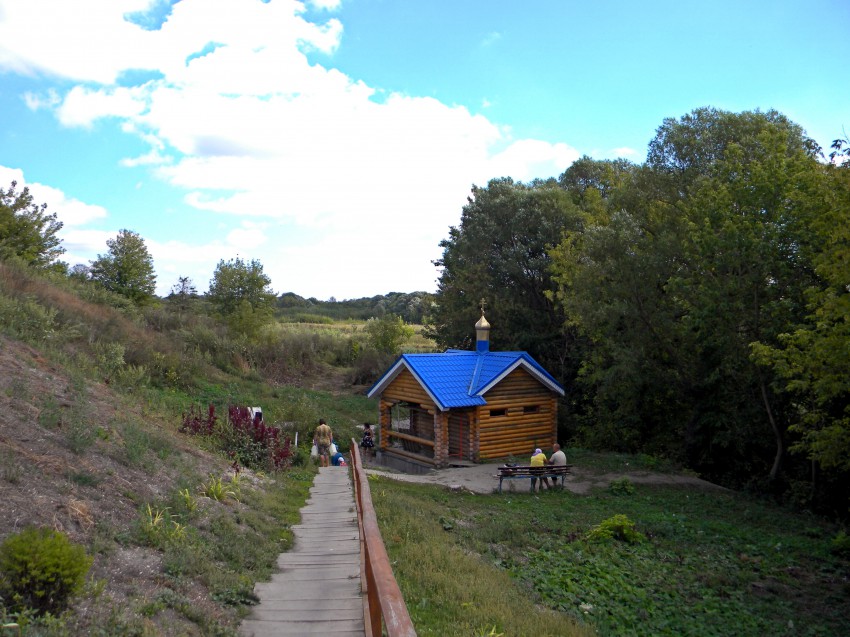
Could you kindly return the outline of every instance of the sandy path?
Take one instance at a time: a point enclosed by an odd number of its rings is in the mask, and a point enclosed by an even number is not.
[[[490,494],[498,489],[497,464],[482,464],[469,467],[443,469],[422,475],[415,475],[367,467],[368,474],[407,482],[442,485],[454,489],[462,489],[481,494]],[[713,489],[723,488],[695,477],[672,474],[664,474],[641,471],[623,473],[591,474],[574,467],[573,472],[566,480],[565,489],[577,494],[587,494],[592,488],[603,488],[615,480],[625,478],[636,484],[658,484],[691,485],[697,487]],[[503,482],[503,490],[528,491],[528,482],[523,480],[509,480]]]

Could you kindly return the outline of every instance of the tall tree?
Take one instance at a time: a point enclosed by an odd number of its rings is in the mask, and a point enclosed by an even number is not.
[[[272,317],[275,301],[275,293],[270,289],[271,279],[264,273],[262,263],[258,260],[245,261],[238,257],[226,262],[222,259],[218,264],[212,278],[207,296],[219,315],[223,317],[234,331],[249,336],[254,336]]]
[[[596,435],[607,432],[607,439],[631,444],[633,450],[654,446],[689,460],[692,466],[710,475],[737,473],[742,479],[760,472],[777,477],[784,456],[787,406],[774,391],[771,376],[752,362],[750,345],[754,342],[776,343],[779,334],[802,316],[803,292],[812,281],[810,220],[823,204],[816,182],[820,167],[815,158],[817,148],[797,126],[776,112],[731,113],[702,108],[678,120],[666,119],[651,144],[648,163],[613,190],[581,235],[564,243],[556,252],[555,266],[560,298],[568,318],[593,340],[592,355],[586,358],[582,376],[595,396]]]
[[[179,312],[186,312],[198,298],[197,290],[191,278],[187,276],[179,276],[177,282],[172,287],[167,300],[174,305]]]
[[[98,255],[97,259],[91,262],[90,278],[98,282],[109,290],[124,296],[141,305],[150,301],[155,294],[156,277],[152,258],[142,237],[134,231],[122,229],[114,239],[107,240],[108,251],[107,255]]]
[[[442,346],[470,348],[474,337],[473,325],[479,316],[479,306],[482,298],[486,300],[488,319],[494,327],[491,338],[494,349],[528,351],[557,375],[567,371],[569,349],[565,344],[562,315],[548,295],[554,288],[549,272],[550,259],[548,251],[560,242],[563,235],[579,224],[579,213],[567,194],[553,181],[525,184],[503,178],[490,181],[486,187],[474,187],[462,212],[460,226],[449,228],[449,237],[440,242],[444,255],[434,263],[441,271],[435,305],[432,309],[430,334]]]
[[[801,452],[827,470],[835,470],[850,475],[850,282],[850,163],[841,168],[824,166],[824,208],[812,223],[818,249],[813,259],[815,271],[819,278],[806,289],[807,314],[800,323],[779,336],[777,344],[761,343],[754,345],[756,359],[779,373],[781,389],[792,397],[793,410],[791,432],[797,438],[793,450]]]
[[[55,261],[65,251],[58,236],[63,224],[57,220],[56,214],[46,214],[47,204],[38,205],[33,202],[33,198],[26,186],[20,193],[16,191],[17,182],[13,181],[7,191],[0,187],[0,259],[19,258],[28,265],[39,267],[46,267]]]
[[[405,323],[400,316],[388,314],[380,318],[369,318],[364,327],[370,345],[381,354],[394,355],[401,353],[402,347],[414,336],[414,329]]]
[[[552,274],[558,290],[554,296],[566,317],[567,325],[589,341],[582,350],[582,366],[572,393],[582,394],[586,405],[580,415],[583,443],[593,446],[624,451],[643,451],[668,455],[678,448],[689,413],[682,394],[690,379],[689,351],[683,347],[676,325],[678,310],[664,283],[681,268],[682,219],[674,207],[658,197],[655,177],[650,169],[635,169],[603,199],[598,199],[582,231],[571,234],[552,252]]]

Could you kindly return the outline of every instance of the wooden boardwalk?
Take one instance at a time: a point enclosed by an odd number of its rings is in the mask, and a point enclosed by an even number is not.
[[[329,635],[333,637],[365,637],[364,612],[360,575],[360,542],[356,511],[348,467],[328,467],[319,469],[306,504],[301,511],[301,523],[293,527],[295,538],[293,549],[278,556],[278,571],[269,582],[256,584],[255,591],[261,601],[243,622],[239,630],[240,637],[262,637],[292,635]]]

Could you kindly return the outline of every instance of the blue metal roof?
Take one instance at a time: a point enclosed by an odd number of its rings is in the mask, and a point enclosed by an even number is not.
[[[441,410],[474,406],[487,404],[483,395],[515,369],[521,367],[549,389],[561,395],[565,393],[560,384],[526,352],[502,352],[455,350],[448,350],[444,353],[402,354],[389,369],[367,392],[368,397],[378,396],[405,368],[414,376]]]

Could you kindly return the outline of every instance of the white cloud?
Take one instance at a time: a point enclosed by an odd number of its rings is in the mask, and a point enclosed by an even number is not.
[[[59,76],[79,83],[64,94],[55,114],[64,125],[88,127],[104,117],[116,120],[124,133],[142,139],[151,150],[120,161],[127,168],[150,167],[158,177],[185,191],[185,202],[224,223],[223,241],[202,246],[172,242],[168,236],[145,237],[160,272],[192,276],[202,290],[219,258],[233,258],[236,248],[263,261],[276,289],[338,297],[417,289],[433,289],[436,272],[429,262],[439,256],[438,243],[457,221],[471,185],[502,175],[522,180],[559,175],[579,154],[566,144],[512,138],[510,131],[460,106],[448,106],[434,99],[379,90],[333,69],[310,63],[304,52],[313,49],[332,54],[341,44],[345,27],[335,18],[310,22],[302,4],[293,0],[181,0],[158,30],[146,30],[123,19],[126,13],[147,8],[143,0],[80,0],[71,4],[49,0],[3,0],[7,18],[0,25],[0,69]],[[118,86],[117,79],[134,70],[147,71],[147,81],[136,86]],[[337,0],[311,0],[310,7],[332,12],[341,6]],[[49,106],[49,99],[32,97],[31,109]],[[25,24],[39,24],[39,38],[32,38]],[[81,249],[89,237],[77,234]],[[491,32],[487,44],[502,37]],[[161,292],[171,286],[160,280]]]
[[[26,104],[29,109],[35,111],[44,108],[50,109],[60,105],[62,100],[56,90],[50,88],[45,95],[37,95],[31,92],[25,93],[23,97]]]
[[[308,4],[314,8],[319,10],[334,11],[338,10],[342,4],[342,0],[308,0]]]
[[[132,158],[125,158],[119,161],[120,165],[130,168],[140,166],[153,166],[171,163],[173,159],[172,157],[162,155],[157,149],[153,149],[142,155]]]
[[[80,86],[76,86],[70,90],[57,110],[58,117],[61,123],[66,126],[75,126],[90,127],[95,120],[106,117],[131,118],[140,116],[145,108],[143,93],[141,89],[115,88],[93,90]]]
[[[616,157],[630,158],[638,155],[638,151],[634,149],[627,147],[620,147],[612,150],[610,154]]]
[[[267,238],[265,232],[266,225],[242,221],[241,226],[230,231],[227,236],[227,243],[231,246],[252,249],[263,246],[267,243]]]
[[[106,241],[113,238],[117,235],[117,231],[72,229],[64,231],[62,235],[63,247],[67,250],[61,259],[72,265],[79,263],[86,263],[94,258],[99,254],[105,254],[108,250]]]
[[[539,140],[520,140],[511,144],[507,149],[493,156],[490,162],[492,176],[510,176],[523,181],[527,181],[537,178],[557,177],[579,157],[579,151],[563,143],[553,144]]]
[[[84,203],[76,199],[67,197],[63,192],[53,187],[38,183],[27,183],[22,170],[0,165],[0,185],[6,187],[13,181],[17,182],[16,190],[20,192],[24,187],[28,187],[35,205],[47,204],[47,214],[57,213],[57,219],[63,223],[65,228],[60,234],[64,240],[70,228],[84,225],[107,216],[107,212],[103,207]]]

